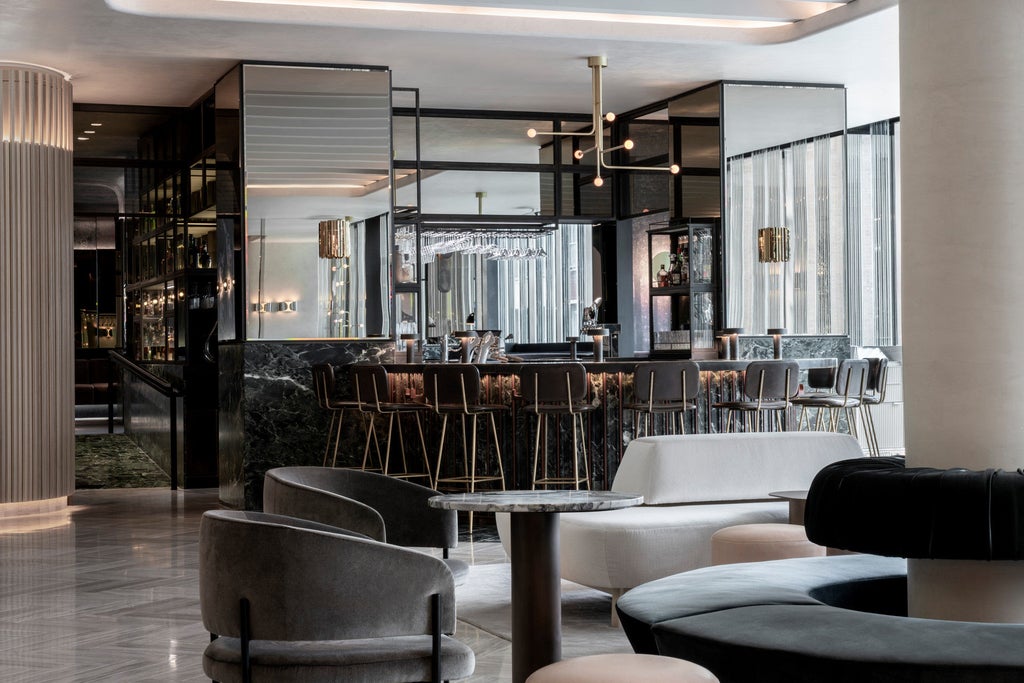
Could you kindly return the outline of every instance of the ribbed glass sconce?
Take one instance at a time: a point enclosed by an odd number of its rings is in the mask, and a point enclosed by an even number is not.
[[[349,250],[348,230],[350,225],[351,217],[346,217],[342,219],[332,219],[319,221],[319,257],[328,259],[349,258]]]
[[[767,227],[758,230],[758,261],[764,263],[772,263],[789,262],[791,257],[790,244],[790,230],[786,227]]]

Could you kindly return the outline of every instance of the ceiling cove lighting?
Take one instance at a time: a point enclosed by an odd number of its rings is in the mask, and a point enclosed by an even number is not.
[[[690,17],[660,14],[633,14],[613,12],[600,12],[471,5],[394,2],[382,0],[216,0],[217,2],[314,7],[361,10],[440,14],[449,14],[509,18],[598,22],[741,29],[753,29],[777,27],[795,23],[791,21],[736,19],[709,17]],[[831,10],[831,5],[845,3],[821,3]]]
[[[587,153],[595,152],[595,177],[593,183],[597,188],[605,184],[600,169],[621,170],[666,171],[676,175],[681,169],[676,163],[666,167],[655,167],[612,165],[605,160],[605,155],[620,149],[631,150],[635,144],[627,138],[621,145],[605,149],[603,121],[614,122],[615,114],[611,112],[603,113],[602,103],[603,93],[601,70],[607,66],[607,59],[603,56],[592,56],[587,59],[592,72],[593,107],[591,128],[585,131],[571,132],[540,131],[531,128],[527,132],[528,137],[533,138],[539,135],[558,137],[574,136],[579,137],[593,137],[593,145],[587,148],[576,150],[573,156],[580,161]]]

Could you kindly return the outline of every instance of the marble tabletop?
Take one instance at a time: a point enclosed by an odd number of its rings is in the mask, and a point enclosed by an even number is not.
[[[643,501],[643,495],[602,491],[549,490],[514,490],[510,491],[493,491],[439,495],[428,499],[428,504],[435,508],[482,512],[580,512],[618,509],[640,505]]]

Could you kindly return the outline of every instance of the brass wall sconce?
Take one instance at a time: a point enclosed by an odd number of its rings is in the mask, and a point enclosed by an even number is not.
[[[789,262],[791,258],[790,239],[790,230],[786,227],[766,227],[758,230],[758,260],[762,263],[774,263]]]
[[[352,216],[347,216],[343,219],[332,219],[319,221],[318,230],[319,257],[327,259],[349,258],[349,247],[348,230],[352,220]]]

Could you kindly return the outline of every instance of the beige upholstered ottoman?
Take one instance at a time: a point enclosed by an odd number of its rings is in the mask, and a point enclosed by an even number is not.
[[[731,526],[718,530],[712,535],[711,544],[712,565],[717,565],[747,562],[753,562],[802,557],[825,556],[826,548],[810,542],[802,525],[770,523]]]
[[[696,664],[680,659],[653,655],[633,654],[601,654],[564,660],[541,668],[529,676],[526,683],[718,683],[718,679],[708,670]]]

